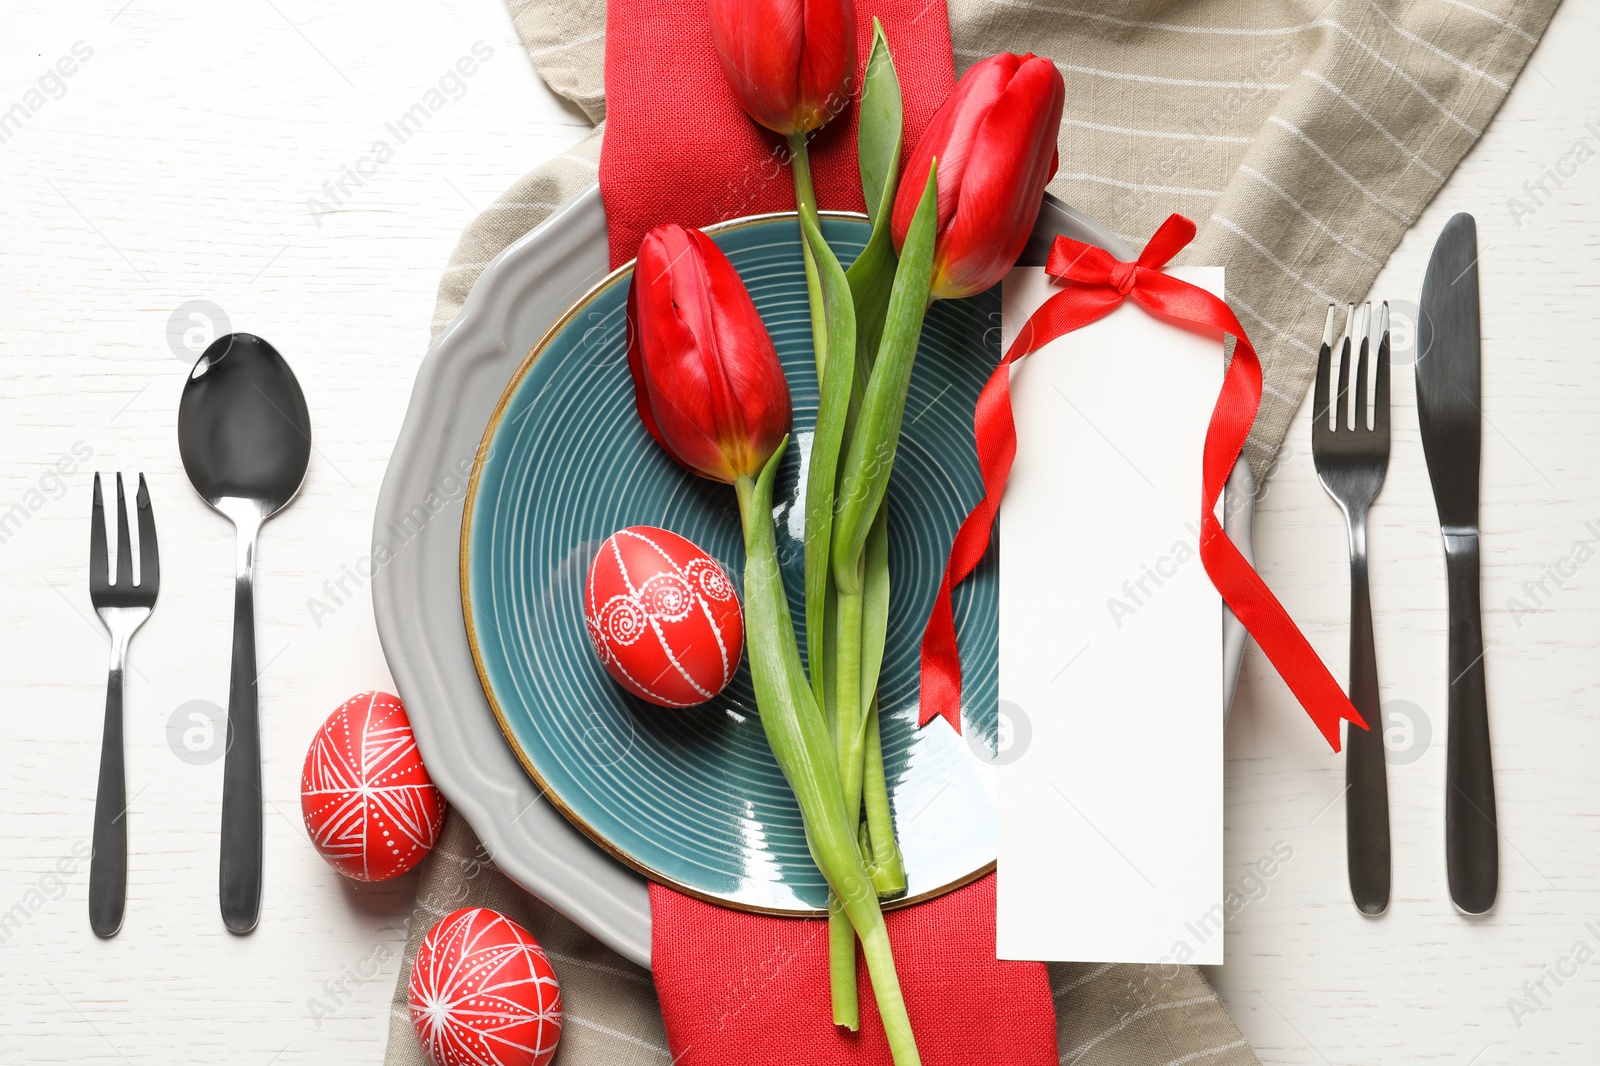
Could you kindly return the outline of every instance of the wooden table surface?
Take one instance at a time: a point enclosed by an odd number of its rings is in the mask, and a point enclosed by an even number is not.
[[[309,847],[296,800],[301,761],[316,725],[348,695],[392,685],[374,629],[369,587],[349,569],[369,548],[374,501],[428,336],[436,283],[459,231],[511,181],[583,136],[587,121],[538,82],[500,0],[255,0],[229,5],[133,0],[12,0],[0,36],[0,219],[0,780],[0,1063],[378,1063],[414,880],[361,889],[342,881]],[[1344,879],[1342,769],[1253,648],[1227,736],[1228,884],[1250,900],[1226,925],[1227,964],[1210,974],[1263,1063],[1589,1063],[1600,987],[1600,729],[1594,653],[1600,627],[1600,351],[1595,263],[1600,245],[1600,6],[1569,0],[1484,137],[1392,258],[1372,296],[1414,302],[1434,236],[1454,211],[1478,216],[1484,307],[1483,603],[1503,847],[1500,903],[1490,918],[1464,919],[1449,906],[1444,874],[1445,591],[1441,548],[1417,432],[1410,366],[1396,367],[1394,456],[1370,531],[1380,674],[1390,724],[1395,896],[1386,918],[1365,920],[1350,905]],[[231,328],[265,334],[294,362],[313,412],[317,443],[304,492],[264,533],[257,566],[268,872],[263,922],[250,938],[227,935],[215,909],[221,741],[205,725],[227,700],[232,529],[190,490],[175,452],[175,408],[195,334],[219,309]],[[107,645],[87,599],[85,564],[91,472],[117,470],[147,474],[163,540],[161,604],[134,642],[127,699],[131,856],[127,923],[117,939],[97,941],[84,914]],[[1264,573],[1330,664],[1346,664],[1347,572],[1342,523],[1313,473],[1304,409],[1261,506],[1256,539]],[[393,124],[420,103],[427,117],[403,131]],[[1277,850],[1272,878],[1249,870]]]

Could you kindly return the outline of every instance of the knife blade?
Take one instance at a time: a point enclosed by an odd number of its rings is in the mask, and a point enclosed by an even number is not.
[[[1438,239],[1425,275],[1419,307],[1415,375],[1421,436],[1444,541],[1449,606],[1446,834],[1447,873],[1452,901],[1466,914],[1484,913],[1494,905],[1498,878],[1498,836],[1485,681],[1479,579],[1479,496],[1481,441],[1481,344],[1478,264],[1475,219],[1461,212],[1450,219]]]

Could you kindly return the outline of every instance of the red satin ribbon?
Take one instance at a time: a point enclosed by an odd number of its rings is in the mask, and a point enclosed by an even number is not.
[[[1167,263],[1195,237],[1195,223],[1175,213],[1163,223],[1135,262],[1121,262],[1101,248],[1057,236],[1045,270],[1068,283],[1030,317],[984,387],[976,404],[974,426],[985,495],[960,526],[924,635],[921,651],[920,726],[941,715],[960,733],[961,670],[951,604],[951,589],[968,576],[985,554],[1017,446],[1009,392],[1010,365],[1054,339],[1104,317],[1129,297],[1156,317],[1231,334],[1237,341],[1206,434],[1203,455],[1200,555],[1213,584],[1280,673],[1334,751],[1340,750],[1340,720],[1368,726],[1269,588],[1226,535],[1214,510],[1254,421],[1261,400],[1262,374],[1259,359],[1237,318],[1219,297],[1163,272]]]

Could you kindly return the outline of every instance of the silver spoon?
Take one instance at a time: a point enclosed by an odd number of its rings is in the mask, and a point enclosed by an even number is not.
[[[290,501],[304,480],[311,451],[310,418],[302,391],[284,358],[264,339],[242,333],[220,337],[204,351],[189,376],[180,399],[178,421],[179,452],[190,480],[203,500],[234,522],[237,538],[234,627],[222,809],[219,899],[225,926],[236,935],[251,932],[259,920],[262,876],[262,791],[252,579],[254,553],[261,525]]]

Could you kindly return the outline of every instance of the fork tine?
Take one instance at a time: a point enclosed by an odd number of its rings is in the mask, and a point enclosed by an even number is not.
[[[100,473],[94,475],[90,539],[91,543],[90,583],[91,595],[98,595],[109,586],[107,541]]]
[[[116,476],[117,494],[117,521],[118,547],[115,586],[120,590],[126,590],[132,587],[132,556],[130,530],[124,493],[122,476],[119,471]]]
[[[1352,342],[1355,314],[1355,305],[1351,302],[1347,306],[1345,322],[1340,348],[1340,359],[1334,424],[1336,431],[1347,429],[1350,425],[1349,418],[1350,409],[1349,392],[1352,352]]]
[[[1387,441],[1389,430],[1391,345],[1388,303],[1384,301],[1381,305],[1381,314],[1378,332],[1379,342],[1376,371],[1373,419],[1373,428]]]
[[[1335,304],[1329,303],[1322,342],[1319,349],[1314,391],[1313,426],[1314,440],[1329,432],[1329,392],[1331,368],[1331,353],[1335,316]]]
[[[1371,305],[1370,301],[1363,304],[1359,345],[1359,356],[1356,364],[1355,381],[1353,423],[1355,428],[1363,430],[1371,428],[1367,412],[1369,347],[1371,334]]]
[[[139,585],[140,589],[154,595],[159,589],[160,574],[158,544],[152,508],[145,477],[140,473],[136,501],[141,563]]]

